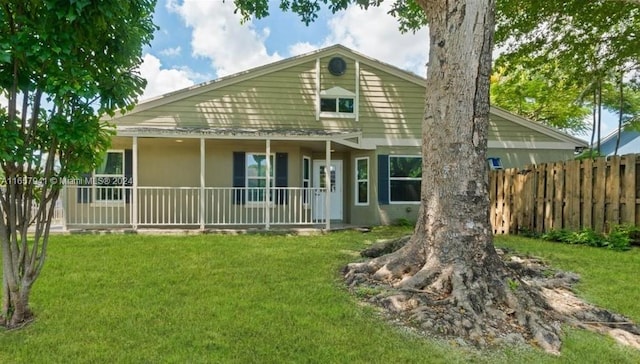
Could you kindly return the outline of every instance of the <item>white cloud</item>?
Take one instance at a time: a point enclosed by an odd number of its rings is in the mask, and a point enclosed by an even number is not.
[[[168,57],[179,56],[181,53],[181,48],[182,47],[178,46],[173,48],[168,48],[164,49],[159,52],[161,55],[168,56]]]
[[[428,58],[428,52],[429,36],[426,28],[420,30],[415,33],[401,33],[398,29],[398,21],[388,13],[392,2],[383,2],[380,7],[371,7],[366,11],[357,6],[351,6],[346,10],[335,15],[327,22],[331,32],[320,44],[300,43],[292,45],[289,49],[290,55],[295,55],[338,43],[355,50],[363,54],[398,67],[415,73],[422,76],[426,75],[426,65]]]
[[[183,69],[163,69],[160,60],[156,57],[150,54],[145,54],[143,58],[143,62],[140,67],[140,73],[147,81],[147,85],[141,99],[146,99],[191,86],[195,83],[192,78],[192,74],[188,71]]]
[[[328,45],[329,44],[315,45],[308,42],[300,42],[289,46],[289,54],[292,56],[308,53]]]
[[[175,0],[170,0],[167,5],[170,11],[177,13],[192,31],[192,55],[208,58],[216,70],[217,76],[223,76],[282,59],[277,53],[269,54],[264,44],[264,40],[269,36],[269,28],[256,29],[250,20],[242,25],[240,14],[234,14],[234,1],[209,1],[185,0],[180,4]]]

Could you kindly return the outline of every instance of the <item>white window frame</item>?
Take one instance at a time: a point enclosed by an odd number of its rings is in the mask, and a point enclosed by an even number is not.
[[[409,177],[391,177],[391,158],[413,158],[422,159],[422,155],[389,155],[388,172],[388,188],[389,204],[420,204],[420,199],[417,201],[396,201],[392,200],[391,187],[391,180],[400,181],[416,181],[416,180],[421,182],[421,178]]]
[[[245,187],[246,191],[245,202],[245,206],[249,207],[256,206],[263,206],[265,203],[264,197],[262,200],[250,200],[251,195],[250,190],[260,188],[258,187],[249,187],[249,180],[262,180],[266,181],[266,174],[264,177],[256,176],[249,176],[249,164],[248,162],[249,156],[256,155],[266,156],[266,153],[262,152],[245,152]],[[274,188],[275,176],[275,169],[276,157],[274,152],[270,154],[272,160],[269,173],[273,174],[271,175],[269,188],[272,192]],[[273,205],[274,193],[273,195],[273,191],[270,195],[271,200],[269,201],[269,205]],[[264,188],[266,193],[266,186],[265,188]],[[266,194],[261,195],[265,196]]]
[[[358,110],[357,104],[357,100],[356,94],[340,87],[337,86],[330,89],[321,91],[319,94],[318,103],[317,105],[320,117],[339,118],[356,118],[356,114]],[[353,112],[339,112],[339,105],[340,99],[352,99],[353,103]],[[336,103],[336,107],[335,111],[321,111],[321,103],[322,99],[335,99]]]
[[[122,164],[121,173],[117,174],[103,174],[105,173],[98,174],[94,168],[92,176],[93,177],[92,184],[92,203],[103,205],[106,204],[124,204],[125,200],[126,192],[124,187],[126,186],[125,167],[125,149],[110,149],[106,151],[105,158],[108,158],[108,153],[118,153],[122,155]],[[101,200],[99,190],[105,190],[110,187],[115,187],[120,188],[121,197],[117,199],[102,199]],[[97,182],[104,178],[108,178],[110,179],[114,178],[122,183],[120,185],[106,186],[97,185]]]
[[[355,189],[354,193],[355,199],[355,206],[368,206],[370,199],[370,184],[369,180],[370,170],[370,166],[369,157],[356,157],[355,160],[355,174],[354,178],[355,182]],[[359,172],[358,166],[358,162],[364,160],[366,164],[366,178],[363,179],[359,178],[358,172]],[[359,202],[359,187],[360,183],[366,183],[366,202]]]

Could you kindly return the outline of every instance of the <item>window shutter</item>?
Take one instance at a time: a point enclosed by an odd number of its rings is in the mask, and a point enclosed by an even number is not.
[[[124,185],[125,187],[133,185],[132,181],[133,175],[133,155],[131,149],[125,149],[124,154],[124,179],[125,177]],[[128,203],[130,202],[131,194],[132,192],[130,188],[126,188],[124,192],[125,194],[125,202]]]
[[[378,187],[377,191],[378,195],[378,201],[380,205],[389,204],[389,155],[378,155]]]
[[[245,152],[233,152],[233,187],[242,187],[242,189],[234,189],[234,195],[233,199],[235,204],[245,204],[245,185],[246,177],[245,172]]]
[[[288,153],[276,153],[276,160],[275,164],[276,168],[275,173],[275,187],[288,187]],[[287,204],[288,198],[288,191],[285,189],[276,189],[276,195],[274,200],[280,205]]]
[[[92,190],[91,185],[92,177],[92,173],[83,173],[79,176],[80,180],[76,185],[77,195],[77,203],[92,203]]]

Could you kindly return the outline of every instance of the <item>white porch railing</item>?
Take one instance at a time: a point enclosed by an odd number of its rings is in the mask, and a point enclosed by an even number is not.
[[[265,188],[207,187],[203,189],[199,187],[137,187],[135,195],[132,187],[113,187],[67,186],[64,196],[65,214],[67,226],[101,227],[114,226],[202,226],[273,225],[308,225],[321,224],[326,222],[322,213],[324,206],[324,189],[316,188],[276,187],[266,190]]]

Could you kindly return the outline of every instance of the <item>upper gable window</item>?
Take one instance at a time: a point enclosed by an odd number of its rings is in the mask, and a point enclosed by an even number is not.
[[[356,94],[340,87],[334,87],[320,92],[320,103],[319,108],[321,117],[355,117],[356,110],[355,109]]]
[[[327,112],[350,113],[354,113],[354,97],[338,97],[334,98],[322,97],[320,107],[321,112]]]

